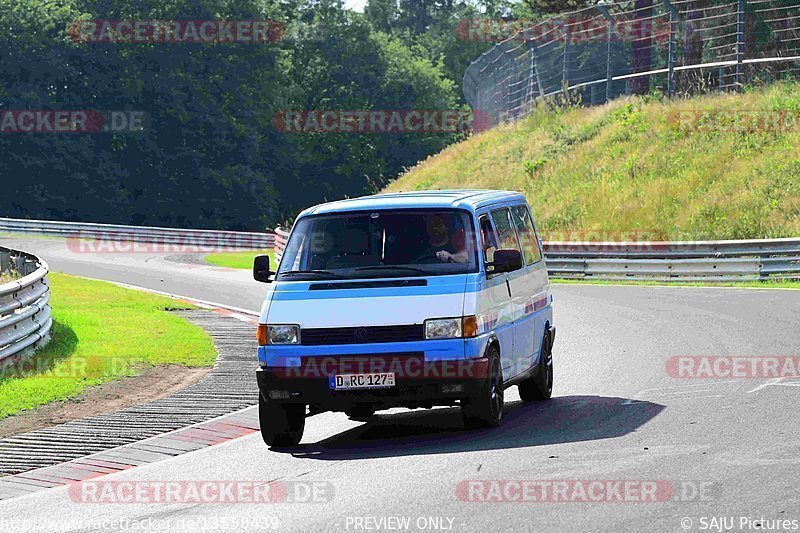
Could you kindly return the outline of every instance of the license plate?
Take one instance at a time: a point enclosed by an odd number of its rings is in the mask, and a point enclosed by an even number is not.
[[[336,390],[370,389],[389,388],[395,386],[395,373],[351,374],[333,375],[329,376],[329,385],[331,389]]]

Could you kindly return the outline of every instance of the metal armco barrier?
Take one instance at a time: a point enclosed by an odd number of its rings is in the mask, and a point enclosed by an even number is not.
[[[800,279],[800,238],[782,239],[672,242],[544,242],[544,252],[549,275],[558,278],[591,279],[633,279],[697,281],[732,281],[770,279]],[[281,228],[275,228],[275,259],[279,261],[289,233]]]
[[[275,259],[277,264],[279,264],[282,257],[282,254],[286,246],[289,235],[289,232],[279,227],[274,230],[275,237],[274,246],[275,254],[274,252]]]
[[[49,284],[46,277],[49,271],[47,263],[32,254],[0,247],[0,272],[7,274],[13,271],[22,277],[0,285],[0,365],[10,357],[23,354],[27,349],[39,347],[47,342],[52,324]]]
[[[565,278],[583,278],[616,279],[633,278],[663,280],[676,279],[687,281],[719,281],[778,278],[788,279],[800,278],[800,239],[770,239],[766,240],[730,240],[726,241],[597,243],[555,242],[545,243],[545,256],[550,276]]]
[[[245,249],[271,249],[274,245],[274,236],[268,233],[183,229],[86,223],[0,218],[0,232],[11,232],[37,235],[84,239],[93,239],[103,241],[124,241],[182,246],[194,246],[223,247]]]

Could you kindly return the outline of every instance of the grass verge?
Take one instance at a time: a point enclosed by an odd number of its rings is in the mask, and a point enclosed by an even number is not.
[[[145,368],[163,364],[176,364],[188,367],[204,367],[212,365],[217,355],[213,342],[208,333],[168,310],[191,308],[167,298],[122,288],[109,283],[50,273],[54,325],[51,331],[52,340],[32,357],[0,371],[0,419],[52,402],[69,399],[78,395],[88,387],[124,377],[137,375]]]
[[[210,264],[215,266],[238,269],[252,270],[254,259],[257,255],[263,255],[265,254],[270,256],[270,264],[273,269],[277,266],[275,262],[274,251],[270,250],[256,251],[234,252],[220,253],[210,254],[205,257],[205,261]]]
[[[534,211],[543,240],[700,240],[796,237],[800,234],[800,126],[789,119],[800,113],[800,83],[784,82],[738,94],[712,95],[670,100],[653,97],[621,98],[601,107],[553,109],[541,104],[527,119],[494,128],[451,146],[413,168],[388,186],[388,191],[461,188],[508,189],[524,192]],[[678,127],[677,114],[691,115],[699,110],[711,117],[725,117],[735,110],[740,117],[761,117],[766,125],[711,120],[698,130]],[[784,128],[767,127],[769,123],[786,114]],[[591,232],[592,238],[581,238],[584,232]]]

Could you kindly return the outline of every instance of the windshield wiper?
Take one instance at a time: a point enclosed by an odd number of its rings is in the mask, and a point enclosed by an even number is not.
[[[358,267],[354,269],[355,271],[378,270],[401,270],[418,273],[427,274],[431,274],[431,272],[426,270],[414,267],[398,265],[375,265],[371,266]]]
[[[295,275],[310,275],[321,276],[338,277],[342,277],[342,276],[331,271],[327,270],[293,270],[291,271],[283,272],[278,275],[284,276]]]

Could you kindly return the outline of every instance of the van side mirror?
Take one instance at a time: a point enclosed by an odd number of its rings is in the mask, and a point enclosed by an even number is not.
[[[492,274],[511,272],[522,268],[522,256],[520,250],[508,249],[500,249],[495,251],[494,256],[494,261],[488,265],[494,267]]]
[[[272,283],[270,276],[274,274],[270,269],[270,259],[268,255],[260,255],[255,257],[253,272],[253,276],[255,280],[264,283]]]

